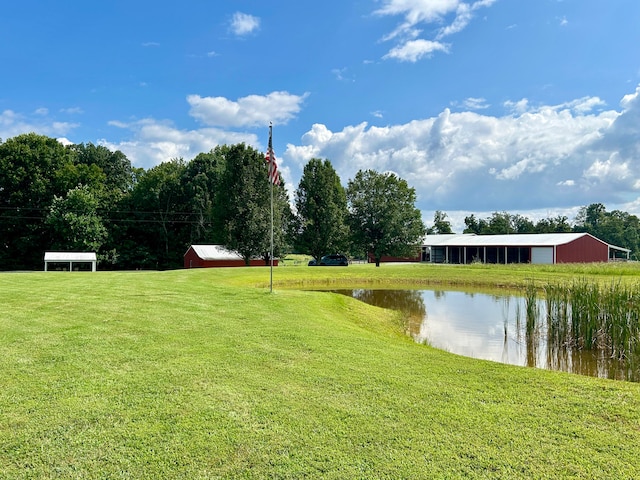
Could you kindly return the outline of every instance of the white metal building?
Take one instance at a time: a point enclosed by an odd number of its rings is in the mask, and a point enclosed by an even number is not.
[[[45,252],[44,259],[44,270],[47,271],[53,270],[84,271],[90,271],[95,272],[97,268],[97,257],[95,252]]]

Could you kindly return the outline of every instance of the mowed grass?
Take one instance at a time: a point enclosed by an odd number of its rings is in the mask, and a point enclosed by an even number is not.
[[[592,273],[568,269],[461,267],[421,265],[353,265],[347,268],[290,267],[274,268],[275,292],[269,293],[269,268],[211,269],[166,272],[0,273],[0,478],[129,478],[133,479],[282,478],[640,478],[640,385],[472,360],[416,344],[403,335],[399,315],[330,293],[301,291],[282,287],[397,283],[471,285],[517,287],[535,278],[603,275],[599,268]],[[604,277],[634,279],[635,272],[611,271]]]

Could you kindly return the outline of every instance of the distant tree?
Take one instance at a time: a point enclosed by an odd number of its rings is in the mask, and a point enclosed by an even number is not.
[[[295,200],[298,217],[299,232],[297,238],[296,246],[300,252],[309,254],[319,262],[322,256],[331,253],[344,252],[348,245],[347,206],[346,194],[339,177],[328,159],[324,161],[315,158],[306,163],[298,188],[295,193]]]
[[[382,174],[371,170],[360,171],[356,175],[354,179],[349,181],[347,189],[347,199],[349,211],[349,218],[354,245],[364,253],[373,255],[377,267],[383,255],[402,256],[412,256],[416,254],[426,229],[422,221],[420,211],[415,207],[416,197],[415,190],[408,186],[407,182],[391,173]]]
[[[488,226],[487,222],[482,219],[477,219],[473,213],[472,215],[465,217],[464,221],[465,225],[464,233],[482,234],[487,230]]]
[[[535,233],[535,226],[533,222],[528,218],[519,214],[514,214],[516,215],[511,215],[511,224],[516,233],[523,234],[528,234]]]
[[[476,219],[475,214],[464,218],[466,227],[463,233],[474,233],[480,235],[493,235],[502,234],[525,233],[535,233],[535,226],[531,220],[518,214],[510,214],[507,212],[494,212],[488,219]]]
[[[515,229],[512,223],[512,216],[506,212],[494,212],[488,221],[488,231],[481,233],[492,234],[508,234],[515,233]]]
[[[97,211],[99,203],[97,198],[87,186],[71,188],[64,198],[55,195],[45,222],[51,229],[51,236],[52,240],[50,248],[58,250],[87,251],[99,251],[107,235],[107,231],[100,216]]]
[[[600,203],[595,203],[585,207],[580,208],[574,222],[576,231],[589,233],[595,236],[598,236],[598,229],[606,214],[606,209],[604,205]]]
[[[453,233],[450,221],[447,218],[447,213],[437,210],[434,214],[434,225],[426,231],[430,234],[449,234]]]
[[[571,232],[571,226],[568,222],[568,218],[565,216],[559,215],[553,218],[547,218],[539,220],[536,224],[535,229],[535,233],[567,233]]]

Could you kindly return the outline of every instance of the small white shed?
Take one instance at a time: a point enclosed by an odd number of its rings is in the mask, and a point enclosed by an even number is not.
[[[49,271],[51,266],[58,267],[55,269],[59,269],[62,267],[63,270],[73,271],[75,264],[76,270],[89,271],[89,265],[90,267],[90,271],[95,272],[97,265],[97,258],[95,252],[45,252],[44,261],[45,265],[44,270]]]

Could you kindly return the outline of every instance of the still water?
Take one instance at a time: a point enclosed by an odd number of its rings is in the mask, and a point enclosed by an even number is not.
[[[555,345],[549,342],[544,327],[537,328],[533,331],[526,331],[525,299],[519,296],[432,290],[381,290],[356,289],[334,291],[380,307],[401,310],[407,320],[407,331],[416,341],[460,355],[510,364],[556,370],[597,377],[640,382],[640,369],[634,358],[623,361],[610,358],[603,352],[583,350],[564,345]],[[545,307],[543,300],[538,300],[538,310],[543,311]]]

